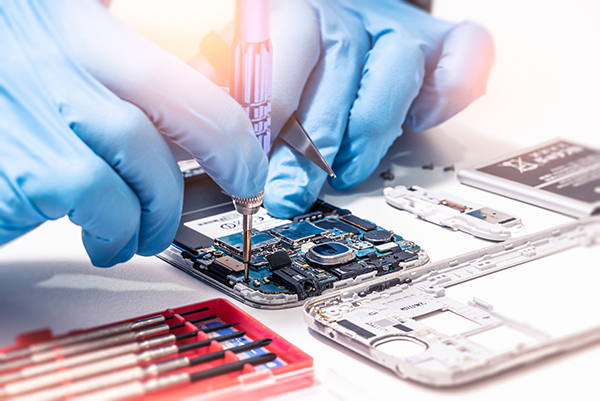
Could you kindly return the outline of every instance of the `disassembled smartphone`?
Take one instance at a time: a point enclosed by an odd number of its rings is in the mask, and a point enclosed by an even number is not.
[[[172,245],[158,257],[252,307],[273,309],[301,306],[306,299],[422,265],[430,261],[427,252],[414,242],[354,215],[348,210],[335,207],[319,200],[308,213],[286,220],[276,219],[268,215],[264,209],[254,215],[249,282],[244,282],[244,266],[242,262],[242,239],[241,216],[235,211],[231,199],[206,174],[202,174],[197,165],[184,168],[185,184],[184,206],[179,229]]]
[[[591,323],[589,318],[596,314],[593,302],[576,302],[564,296],[560,285],[569,283],[581,274],[569,271],[557,279],[561,284],[550,289],[551,297],[558,298],[558,303],[572,313],[576,309],[585,329],[567,330],[566,314],[551,310],[546,312],[553,326],[560,328],[558,335],[540,329],[496,312],[491,304],[476,298],[466,304],[447,296],[450,287],[528,262],[577,246],[594,244],[600,237],[600,217],[591,217],[555,228],[504,242],[454,258],[405,271],[398,272],[346,289],[333,292],[307,301],[304,306],[304,317],[311,329],[395,372],[400,377],[433,386],[454,386],[474,381],[525,363],[566,351],[600,340],[600,322]],[[546,305],[539,297],[540,289],[549,282],[542,274],[525,290],[523,295],[536,316],[545,311]],[[583,320],[581,314],[586,305],[592,315]],[[439,328],[443,319],[452,319],[445,330]],[[585,280],[592,280],[591,293],[597,281],[587,275]],[[534,299],[528,289],[537,291]],[[468,285],[478,284],[471,281]]]
[[[429,190],[416,186],[407,187],[403,186],[397,186],[393,188],[389,187],[384,189],[384,196],[388,204],[400,209],[410,212],[425,220],[438,225],[461,231],[486,240],[501,241],[516,237],[526,233],[520,218],[508,214],[494,209],[473,203],[449,194]]]

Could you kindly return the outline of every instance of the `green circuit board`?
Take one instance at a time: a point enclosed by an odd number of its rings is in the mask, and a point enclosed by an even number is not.
[[[426,263],[428,258],[420,246],[367,220],[355,216],[345,209],[338,209],[324,203],[328,208],[296,217],[289,223],[263,231],[253,230],[252,237],[251,257],[248,282],[244,280],[244,266],[242,262],[242,232],[214,239],[213,246],[197,249],[196,255],[189,255],[188,259],[193,260],[195,270],[231,287],[241,283],[253,290],[270,294],[297,294],[299,301],[320,294],[325,290],[333,288],[336,282],[352,279],[362,275],[380,276]]]

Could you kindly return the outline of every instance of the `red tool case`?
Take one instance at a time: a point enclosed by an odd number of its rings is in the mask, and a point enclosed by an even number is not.
[[[277,359],[271,363],[255,367],[247,364],[242,371],[230,373],[201,381],[162,390],[142,397],[147,400],[201,399],[216,400],[232,399],[238,397],[248,400],[258,399],[305,387],[312,385],[314,378],[313,358],[308,355],[287,341],[254,318],[224,299],[217,298],[156,313],[132,318],[111,324],[83,330],[72,331],[65,335],[53,336],[51,330],[45,330],[19,335],[14,346],[0,349],[0,353],[42,342],[71,336],[122,323],[131,322],[160,314],[173,317],[169,324],[175,324],[189,320],[178,314],[204,307],[209,309],[192,317],[216,314],[218,321],[226,323],[240,323],[232,329],[246,332],[244,339],[248,342],[270,337],[273,341],[266,347],[265,352],[276,353]],[[185,369],[191,372],[209,369],[222,364],[239,360],[239,355],[227,351],[224,358]],[[190,351],[182,354],[191,358],[222,350],[222,344],[213,340],[210,346]],[[217,334],[199,332],[196,336],[177,342],[177,346],[207,339]],[[194,331],[203,326],[208,326],[212,322],[207,322],[198,327],[188,322],[183,327],[170,331],[176,335]],[[173,355],[149,362],[154,363],[180,356]],[[166,375],[181,371],[181,370],[165,373]]]

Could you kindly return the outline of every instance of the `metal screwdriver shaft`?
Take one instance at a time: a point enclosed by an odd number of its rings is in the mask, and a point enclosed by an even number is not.
[[[134,332],[128,332],[87,342],[74,344],[54,349],[55,348],[31,354],[27,357],[14,360],[0,365],[0,372],[8,371],[26,366],[45,362],[59,358],[119,345],[126,343],[133,343],[147,338],[147,341],[157,341],[164,336],[156,337],[150,337],[170,331],[169,326],[164,324],[158,326],[147,328]],[[171,334],[170,336],[175,337]]]
[[[127,371],[118,370],[134,366],[138,367],[134,374],[139,373],[145,375],[156,374],[190,365],[190,359],[186,356],[152,365],[141,367],[144,363],[178,353],[209,346],[214,341],[221,342],[242,337],[247,333],[243,331],[238,331],[220,336],[181,346],[172,345],[159,348],[155,348],[139,354],[127,354],[105,359],[70,369],[65,369],[32,379],[19,381],[0,387],[0,398],[8,396],[12,397],[51,386],[59,386],[41,393],[28,396],[37,399],[43,399],[48,398],[52,399],[65,397],[70,394],[76,394],[74,388],[81,388],[80,392],[95,390],[105,384],[100,378],[94,376],[113,371],[120,371],[115,376],[114,381],[128,381]],[[79,382],[73,385],[64,384],[60,387],[61,383],[67,383],[91,377],[90,382]]]
[[[108,337],[104,337],[90,341],[77,343],[55,348],[44,350],[40,352],[33,353],[26,357],[13,360],[0,364],[0,372],[12,370],[29,365],[41,363],[56,359],[61,359],[68,356],[80,354],[125,343],[135,342],[139,340],[148,338],[148,341],[159,341],[160,337],[150,337],[159,334],[165,333],[184,326],[185,321],[171,326],[164,324],[147,328],[137,331],[132,331]],[[189,323],[197,323],[215,318],[217,315],[213,315],[191,320]],[[189,335],[189,333],[185,333],[178,336],[169,334],[173,339],[184,336]]]
[[[270,118],[272,85],[272,48],[269,33],[269,22],[270,0],[236,0],[235,35],[232,47],[232,63],[230,83],[230,93],[240,104],[248,115],[252,123],[255,134],[265,153],[269,155],[271,143]],[[237,211],[243,215],[243,247],[244,281],[249,282],[249,266],[251,254],[251,241],[252,217],[259,209],[264,197],[264,190],[259,195],[249,198],[232,197]]]
[[[58,346],[63,346],[92,340],[122,333],[136,330],[172,319],[172,316],[157,315],[135,321],[113,325],[99,329],[86,332],[57,339],[34,344],[26,347],[4,353],[0,353],[0,363],[10,360],[25,357],[33,353],[49,350]],[[207,307],[204,307],[180,313],[180,316],[183,316],[207,310]]]
[[[152,348],[151,355],[163,356],[168,354],[172,349],[179,350],[182,346],[184,351],[191,349],[190,345],[195,346],[199,342],[183,345],[178,347],[174,344],[157,348],[157,346],[173,340],[173,335],[154,338],[149,342],[146,341],[130,343],[106,348],[72,356],[61,356],[61,358],[38,364],[27,366],[19,370],[0,375],[0,396],[2,393],[1,387],[6,383],[14,382],[60,371],[95,362],[117,356],[128,354],[134,354],[145,349]],[[237,325],[237,323],[214,326],[200,330],[206,333],[222,330]],[[201,340],[200,344],[204,344]]]
[[[0,361],[6,361],[27,356],[34,353],[49,350],[57,346],[64,346],[118,334],[135,330],[165,321],[164,315],[157,315],[151,317],[132,322],[115,325],[100,329],[84,333],[31,345],[27,347],[8,352],[0,355]]]
[[[250,365],[255,366],[271,362],[277,358],[277,354],[267,353],[233,362],[227,363],[211,368],[191,373],[185,371],[157,377],[146,381],[143,381],[138,378],[133,379],[129,383],[118,386],[113,386],[107,385],[105,390],[86,394],[70,399],[81,401],[93,401],[97,400],[112,401],[126,399],[132,397],[139,397],[165,389],[189,383],[193,383],[215,377],[238,371],[242,371],[246,365]],[[40,401],[44,398],[35,398],[31,400]]]
[[[264,199],[264,189],[259,195],[248,198],[239,198],[232,195],[233,202],[237,211],[243,216],[243,252],[244,274],[244,279],[247,283],[249,280],[249,265],[251,257],[251,242],[252,220],[252,215],[258,211]]]

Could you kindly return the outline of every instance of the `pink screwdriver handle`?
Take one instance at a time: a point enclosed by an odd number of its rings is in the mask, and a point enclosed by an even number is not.
[[[272,67],[272,47],[269,36],[269,22],[270,0],[236,0],[235,36],[232,46],[232,63],[230,85],[230,93],[240,104],[248,115],[253,125],[254,131],[265,153],[269,154],[271,142],[271,133],[270,129],[271,121]]]

